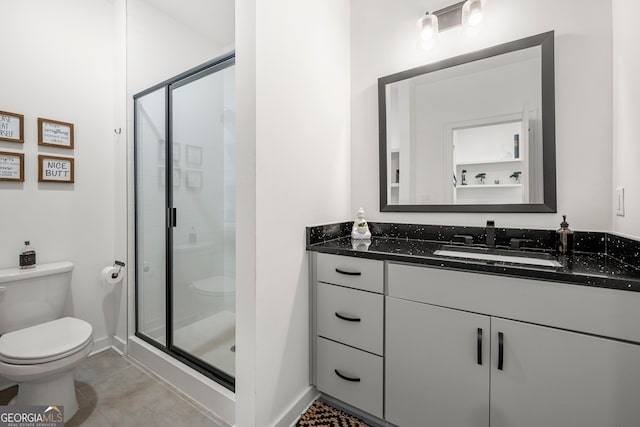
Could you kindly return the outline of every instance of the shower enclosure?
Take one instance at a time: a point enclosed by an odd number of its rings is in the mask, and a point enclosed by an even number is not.
[[[234,391],[235,383],[235,180],[234,83],[235,55],[231,54],[212,61],[144,91],[134,96],[135,106],[136,284],[136,335]]]

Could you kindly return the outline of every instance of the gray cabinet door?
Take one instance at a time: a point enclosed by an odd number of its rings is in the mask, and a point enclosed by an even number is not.
[[[632,344],[514,321],[492,318],[491,427],[640,427],[640,346]],[[498,369],[500,350],[499,334],[502,334],[502,349],[503,361],[502,370]]]
[[[486,316],[388,297],[386,301],[385,388],[385,419],[401,427],[489,427],[490,318]],[[481,365],[478,358],[479,332],[481,328]]]

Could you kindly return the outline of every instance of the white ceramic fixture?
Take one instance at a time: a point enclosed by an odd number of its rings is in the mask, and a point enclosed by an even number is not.
[[[201,318],[209,316],[217,313],[223,311],[235,312],[235,282],[232,277],[218,276],[211,276],[191,283],[190,287],[196,299],[196,310]]]
[[[18,394],[11,404],[20,405],[58,405],[64,407],[64,422],[70,419],[79,409],[74,387],[73,370],[87,358],[93,347],[93,327],[85,321],[70,317],[62,317],[69,290],[73,265],[70,261],[38,265],[34,269],[24,270],[16,268],[0,270],[0,375],[10,381],[19,384]]]
[[[555,260],[551,260],[519,256],[511,256],[499,254],[468,252],[444,250],[437,250],[433,252],[435,255],[470,259],[474,259],[495,262],[504,262],[539,266],[556,267],[562,267],[562,264]]]

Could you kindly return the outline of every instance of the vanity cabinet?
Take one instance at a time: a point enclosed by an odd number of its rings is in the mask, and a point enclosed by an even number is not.
[[[430,425],[441,427],[487,427],[489,423],[489,355],[490,317],[416,302],[386,297],[386,382],[385,395],[387,420],[399,426],[417,426]]]
[[[463,309],[439,306],[449,296],[441,292],[447,287],[453,296],[459,291],[459,284],[478,285],[484,280],[499,282],[505,279],[535,306],[539,296],[528,281],[491,276],[473,275],[451,271],[396,265],[389,265],[389,294],[386,298],[385,419],[399,426],[477,427],[562,427],[566,426],[597,427],[609,426],[628,427],[640,425],[640,410],[637,400],[640,390],[640,345],[516,320],[501,318],[486,310],[485,301],[472,294],[458,300]],[[489,296],[507,306],[512,302],[507,295],[494,294]],[[464,281],[475,277],[478,281],[469,283]],[[545,324],[549,320],[540,318],[538,323]],[[414,301],[403,299],[413,294]]]
[[[313,253],[311,259],[311,381],[323,394],[374,417],[382,425],[408,427],[635,427],[640,426],[640,326],[640,293],[462,271],[354,257]]]
[[[383,352],[384,312],[383,279],[384,263],[380,261],[324,254],[315,255],[315,262],[312,268],[313,274],[312,334],[313,362],[312,382],[324,393],[380,418],[383,416]]]

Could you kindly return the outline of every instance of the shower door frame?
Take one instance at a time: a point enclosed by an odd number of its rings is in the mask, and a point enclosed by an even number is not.
[[[191,69],[134,95],[134,194],[135,276],[135,336],[215,381],[235,393],[235,377],[231,376],[212,365],[174,346],[173,339],[173,229],[176,223],[176,209],[173,205],[173,174],[169,172],[173,164],[172,107],[172,90],[235,65],[235,50]],[[137,135],[138,118],[136,112],[136,100],[154,92],[164,88],[165,114],[165,167],[167,171],[165,175],[165,257],[166,265],[165,298],[165,318],[166,344],[164,345],[139,330],[139,287],[142,264],[138,256],[138,178],[137,174],[139,162],[137,148],[139,142]]]

